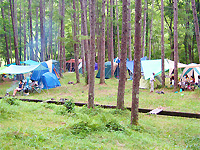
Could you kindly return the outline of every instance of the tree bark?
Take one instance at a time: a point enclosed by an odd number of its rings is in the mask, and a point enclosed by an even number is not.
[[[81,39],[81,52],[82,66],[82,73],[84,77],[85,75],[85,50],[84,46],[85,48],[84,44],[85,40]],[[84,11],[82,7],[81,5],[81,7],[82,11],[81,16],[81,35],[84,36]],[[82,6],[84,4],[81,4],[82,2],[82,0],[80,0],[80,3]]]
[[[128,11],[127,4],[128,4],[127,0],[123,0],[122,8],[123,6],[122,15],[122,35],[121,48],[121,52],[120,67],[120,71],[119,80],[118,89],[117,104],[117,108],[120,109],[124,109],[124,100],[125,86],[127,70],[126,66],[127,50],[127,43],[129,27],[128,24],[128,15],[127,17]]]
[[[101,64],[100,68],[97,69],[101,69],[100,72],[100,84],[104,84],[105,82],[105,5],[106,1],[104,0],[102,2],[102,18],[101,33]]]
[[[3,21],[4,32],[6,32],[4,34],[6,46],[7,56],[6,54],[7,58],[6,56],[7,64],[10,64],[10,60],[8,59],[10,59],[9,54],[8,39],[7,36],[7,32],[5,22],[5,20],[4,9],[2,5],[1,10]],[[3,3],[2,0],[1,1],[1,3]]]
[[[74,27],[74,38],[73,36],[74,40],[74,51],[75,63],[75,67],[76,79],[76,83],[80,83],[79,74],[78,66],[79,62],[78,57],[79,52],[78,54],[77,43],[77,30],[76,32],[77,28],[76,23],[77,22],[76,15],[76,5],[75,0],[73,0],[73,11],[74,9],[73,17],[74,21],[73,19],[74,23],[73,21]]]
[[[53,9],[53,0],[50,0],[49,3],[50,14],[49,15],[49,39],[48,54],[48,61],[50,58],[53,59],[53,55],[52,42],[52,23]]]
[[[173,6],[174,10],[174,89],[177,89],[178,87],[178,34],[177,29],[178,17],[178,13],[177,0],[174,0],[174,6],[173,4],[174,8]]]
[[[161,53],[162,65],[161,70],[162,68],[162,76],[161,74],[162,78],[162,87],[166,86],[165,85],[165,68],[164,61],[165,57],[164,48],[164,7],[163,0],[161,0]]]
[[[120,53],[121,55],[120,48],[120,43],[119,30],[119,24],[118,20],[119,21],[118,9],[118,5],[117,1],[119,0],[116,0],[116,12],[117,26],[117,37],[118,41],[117,45],[118,51],[118,58],[120,59],[121,58]]]
[[[152,32],[153,18],[154,4],[154,0],[152,0],[152,4],[151,17],[150,31],[149,44],[149,61],[151,58],[151,44],[152,36]]]
[[[11,31],[9,27],[9,43],[10,50],[9,55],[10,59],[10,63],[12,63],[12,45],[11,42],[12,44],[11,40],[12,42],[11,37]],[[10,11],[8,9],[8,17],[9,25],[10,27]],[[9,2],[9,0],[8,0],[8,4]],[[8,7],[9,7],[9,6],[8,5]]]
[[[63,15],[62,14],[63,18],[63,34],[62,32],[63,36],[62,38],[63,40],[63,53],[62,57],[63,63],[63,71],[66,72],[66,58],[65,54],[66,56],[65,51],[65,42],[64,37],[65,39],[64,33],[65,25],[64,21],[65,15],[65,0],[62,0],[62,9],[63,13],[62,11]]]
[[[21,41],[21,28],[22,30],[21,23],[21,0],[20,1],[20,9],[19,7],[20,11],[19,22],[19,32],[20,36],[19,39],[20,37],[19,42],[19,59],[21,62],[22,58],[22,54]]]
[[[194,20],[195,30],[197,44],[198,52],[199,60],[199,64],[200,62],[200,42],[199,31],[199,27],[197,15],[195,3],[195,0],[191,0],[193,13]]]
[[[135,3],[135,46],[134,63],[134,68],[133,81],[132,98],[131,118],[131,124],[136,125],[138,125],[138,115],[139,97],[139,85],[141,74],[141,63],[140,59],[141,53],[141,10],[141,0],[136,0]]]
[[[27,55],[26,48],[26,10],[24,5],[24,10],[23,14],[24,12],[23,16],[24,20],[23,25],[23,29],[24,43],[24,61],[26,61],[26,53]],[[24,0],[24,4],[25,2],[27,0]]]
[[[142,43],[142,57],[146,56],[145,55],[145,42],[146,28],[146,16],[147,12],[146,14],[147,6],[147,0],[145,0],[144,13],[144,17],[143,26],[143,30]]]
[[[90,79],[89,80],[90,68],[90,56],[88,43],[88,39],[86,38],[84,41],[85,57],[86,64],[86,68],[87,74],[86,72],[87,79],[87,83],[85,84],[88,84]],[[84,20],[83,25],[83,29],[85,37],[88,37],[87,22],[87,4],[86,0],[80,0],[81,4],[81,8],[83,11],[83,18]]]
[[[44,21],[44,16],[43,15],[44,11],[43,4],[43,0],[40,0],[40,25],[41,39],[41,49],[40,60],[41,62],[45,60],[45,55],[44,57],[45,51],[45,36]]]
[[[131,7],[130,9],[131,4],[130,0],[128,0],[128,40],[127,38],[128,42],[128,55],[129,61],[132,61],[132,57],[131,44]]]
[[[29,2],[29,12],[30,26],[30,40],[29,38],[30,44],[30,59],[32,60],[36,60],[34,58],[33,45],[33,37],[32,24],[32,7],[31,9],[32,1],[31,0],[27,1]]]
[[[113,62],[114,58],[113,41],[113,0],[110,0],[110,21],[111,19],[110,24],[110,54],[111,68],[111,78],[115,77],[114,76],[114,60]]]
[[[110,53],[110,42],[109,29],[109,22],[110,24],[109,19],[109,0],[107,0],[107,48],[108,58],[109,62],[111,58]]]
[[[94,106],[94,91],[95,75],[95,0],[91,0],[90,5],[91,10],[90,13],[91,11],[90,17],[91,15],[91,20],[90,25],[91,29],[90,34],[91,38],[90,43],[90,53],[91,51],[90,64],[91,68],[90,71],[89,84],[88,101],[88,108],[93,108]]]
[[[38,13],[39,9],[40,8],[36,7],[36,30],[35,28],[36,32],[35,38],[36,44],[35,45],[36,49],[35,54],[35,60],[38,61],[38,51],[39,53],[38,44]]]
[[[10,0],[10,6],[11,12],[11,16],[13,28],[14,40],[15,54],[15,59],[16,65],[19,65],[20,64],[19,59],[19,58],[18,51],[19,53],[18,48],[18,31],[17,27],[16,16],[18,14],[15,13],[17,8],[16,7],[15,1],[13,1],[14,3],[13,5],[12,0]]]

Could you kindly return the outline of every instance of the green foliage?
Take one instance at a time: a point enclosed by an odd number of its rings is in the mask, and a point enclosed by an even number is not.
[[[64,106],[66,107],[66,111],[69,113],[70,113],[74,112],[75,106],[75,104],[74,104],[72,99],[69,100],[68,98],[65,102]]]
[[[19,100],[16,98],[8,96],[5,97],[1,100],[11,105],[19,105]]]

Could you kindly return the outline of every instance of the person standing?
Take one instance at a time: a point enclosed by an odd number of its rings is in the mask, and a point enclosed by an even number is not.
[[[151,77],[150,78],[150,83],[151,87],[150,92],[154,92],[154,84],[155,78],[154,77],[155,73],[152,73]]]

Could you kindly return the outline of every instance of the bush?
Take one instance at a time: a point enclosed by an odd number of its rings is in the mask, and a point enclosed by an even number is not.
[[[19,105],[19,100],[16,98],[11,97],[7,96],[3,98],[2,101],[11,105]]]
[[[115,120],[110,120],[112,121],[109,121],[106,125],[107,130],[110,131],[123,131],[126,129]]]
[[[71,102],[73,101],[71,100],[69,100],[67,99],[64,105],[66,107],[66,111],[69,113],[72,113],[73,112],[75,108],[75,104]]]

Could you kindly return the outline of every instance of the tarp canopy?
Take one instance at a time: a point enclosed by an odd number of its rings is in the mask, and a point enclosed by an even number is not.
[[[24,74],[30,72],[34,70],[46,70],[46,68],[40,64],[39,65],[25,66],[15,65],[11,65],[0,71],[0,74],[4,73],[7,74]]]
[[[2,66],[1,68],[0,66],[0,71],[6,68],[6,66]]]
[[[174,69],[174,61],[170,60],[167,59],[167,61],[169,64],[169,75],[170,77]],[[182,63],[178,63],[178,68],[183,68],[187,67],[187,65]]]
[[[142,66],[145,79],[146,80],[150,78],[152,74],[152,73],[156,73],[154,74],[157,75],[161,73],[162,72],[161,67],[162,64],[161,59],[156,59],[158,60],[149,60],[141,61],[141,66]],[[165,64],[164,62],[165,66],[165,71],[169,70],[170,66],[169,68],[169,64],[165,58]]]
[[[126,64],[127,69],[129,69],[133,74],[134,72],[134,61],[127,61]],[[141,72],[143,72],[143,67],[141,65]]]
[[[31,60],[26,60],[28,61],[24,61],[19,64],[23,64],[32,65],[37,65],[41,63]]]

